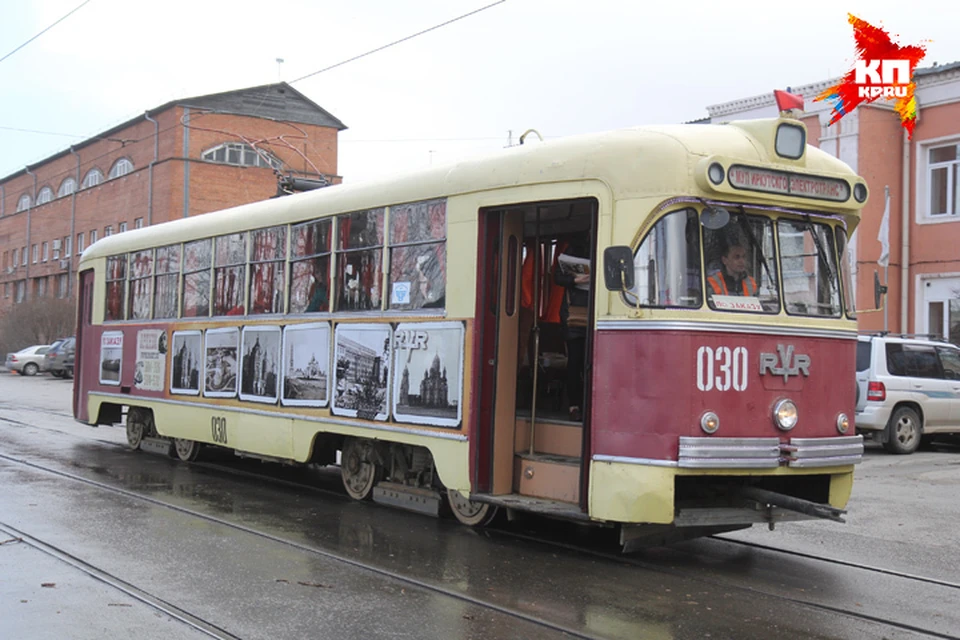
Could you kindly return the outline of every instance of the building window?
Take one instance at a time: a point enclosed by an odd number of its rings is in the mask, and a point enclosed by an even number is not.
[[[113,232],[112,231],[112,225],[106,225],[104,229],[104,238],[111,236]]]
[[[97,230],[95,229],[90,231],[90,245],[94,244],[97,240]]]
[[[60,274],[57,278],[57,297],[62,299],[68,297],[68,292],[69,280],[67,274]]]
[[[81,188],[85,189],[91,187],[98,185],[103,181],[103,174],[98,168],[93,168],[87,173],[82,182]]]
[[[35,264],[39,261],[39,244],[32,244],[32,263]]]
[[[218,163],[242,166],[264,167],[278,169],[282,166],[281,162],[268,152],[262,149],[255,149],[248,144],[231,142],[223,144],[203,152],[201,157],[205,160]]]
[[[120,223],[119,224],[119,233],[122,233],[127,231],[127,224],[126,222],[122,222]]]
[[[143,226],[143,219],[142,217],[140,218],[136,218],[134,222],[135,228],[136,229],[141,229]]]
[[[25,280],[20,280],[15,283],[15,303],[23,303],[25,296]]]
[[[5,281],[4,286],[4,298],[9,298],[9,287],[10,283]]]
[[[958,151],[960,145],[952,144],[928,149],[928,174],[929,206],[928,210],[930,216],[942,216],[957,215],[960,211],[960,155]]]
[[[37,298],[41,298],[45,296],[46,292],[46,277],[40,277],[35,280],[35,292]]]
[[[21,251],[21,260],[22,258],[21,264],[22,266],[26,266],[28,261],[28,257],[27,248],[28,247],[24,246]]]
[[[58,190],[58,197],[64,197],[68,195],[73,194],[77,189],[77,184],[76,180],[72,177],[68,177],[63,180]]]
[[[114,163],[109,172],[109,179],[117,178],[125,175],[133,171],[133,164],[128,158],[121,158]]]
[[[120,255],[107,258],[105,320],[123,320],[125,283],[127,260],[127,255]]]
[[[32,200],[30,194],[22,194],[19,199],[16,208],[16,212],[24,211],[30,208]]]
[[[84,247],[84,234],[85,233],[81,232],[77,234],[77,242],[76,240],[77,250],[78,254],[82,254]]]
[[[42,242],[42,262],[47,262],[49,258],[49,242]]]
[[[72,238],[68,235],[69,236],[64,236],[63,241],[63,254],[65,258],[71,257],[71,249],[72,251],[71,242]]]
[[[58,239],[53,241],[53,256],[52,256],[54,260],[59,260],[60,256],[60,240]]]
[[[15,269],[18,266],[19,262],[19,257],[20,255],[19,248],[14,248],[13,253],[12,265]]]
[[[53,190],[49,186],[45,186],[38,192],[37,197],[36,204],[38,205],[46,203],[52,201],[53,197]]]

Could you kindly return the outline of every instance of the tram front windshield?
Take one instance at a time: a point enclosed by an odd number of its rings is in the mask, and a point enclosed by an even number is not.
[[[730,212],[729,222],[717,230],[703,227],[694,208],[690,207],[671,212],[659,220],[643,239],[634,256],[635,286],[624,296],[628,304],[653,307],[708,308],[715,311],[737,313],[776,314],[783,311],[791,315],[822,317],[840,317],[843,311],[836,239],[833,226],[804,213],[776,217],[742,210]],[[846,251],[845,232],[840,228],[841,249]]]

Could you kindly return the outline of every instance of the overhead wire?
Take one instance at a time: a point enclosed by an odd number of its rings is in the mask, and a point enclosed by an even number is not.
[[[92,0],[84,0],[81,4],[76,7],[47,27],[5,55],[0,60],[2,62],[38,38],[74,13],[90,2]]]

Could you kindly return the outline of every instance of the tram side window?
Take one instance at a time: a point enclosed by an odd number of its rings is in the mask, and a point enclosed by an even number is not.
[[[107,258],[105,320],[123,320],[127,258],[127,254]]]
[[[212,240],[210,238],[185,244],[184,249],[183,303],[182,312],[182,317],[201,317],[210,315],[210,276]]]
[[[777,224],[779,241],[783,266],[784,300],[787,313],[810,316],[839,317],[841,313],[838,272],[833,233],[827,224],[795,220],[781,220]]]
[[[401,310],[428,308],[443,308],[445,304],[446,256],[446,200],[401,205],[391,208],[390,223],[390,289],[389,308]]]
[[[132,253],[130,259],[130,286],[128,319],[145,319],[150,318],[150,308],[152,293],[154,256],[152,249]]]
[[[337,274],[337,311],[349,311],[376,310],[381,308],[381,294],[384,227],[384,208],[348,214],[338,217]]]
[[[286,246],[286,226],[251,231],[251,271],[250,296],[251,314],[274,314],[283,312],[283,306]]]
[[[215,237],[214,288],[213,315],[244,315],[244,290],[246,259],[246,232]]]
[[[765,313],[778,313],[780,309],[780,298],[777,273],[778,269],[772,222],[768,217],[732,212],[726,225],[718,229],[704,229],[704,253],[706,272],[708,303],[711,309],[723,311]]]
[[[693,209],[684,209],[670,213],[657,222],[644,238],[634,256],[635,286],[624,296],[630,305],[697,308],[701,306],[703,300],[700,255],[700,237],[698,216]]]
[[[293,227],[291,233],[291,277],[289,297],[289,313],[325,312],[330,310],[330,260],[332,223],[330,219],[313,221]]]
[[[155,266],[155,276],[153,318],[175,318],[177,314],[178,292],[178,282],[180,267],[181,246],[177,244],[158,248],[156,252]]]

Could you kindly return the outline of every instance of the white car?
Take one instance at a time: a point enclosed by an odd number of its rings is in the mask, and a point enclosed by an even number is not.
[[[33,376],[40,372],[45,370],[45,365],[44,356],[49,349],[51,345],[36,345],[22,349],[18,352],[6,354],[5,367],[10,370],[26,376]]]
[[[857,352],[857,402],[854,422],[857,432],[881,442],[888,451],[899,454],[910,454],[935,434],[960,434],[960,348],[948,342],[917,337],[878,334],[858,336]]]

